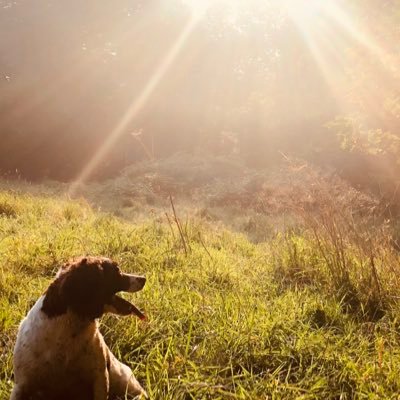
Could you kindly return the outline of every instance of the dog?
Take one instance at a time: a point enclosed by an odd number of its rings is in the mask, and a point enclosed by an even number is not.
[[[147,397],[146,393],[134,376],[130,368],[117,360],[106,344],[100,331],[97,319],[107,312],[122,315],[137,314],[140,318],[144,317],[133,305],[115,294],[121,291],[134,292],[142,289],[146,281],[145,277],[122,273],[117,264],[108,258],[98,257],[84,257],[72,261],[63,265],[58,272],[55,279],[29,312],[20,325],[14,350],[14,386],[10,400],[111,400],[128,397]]]

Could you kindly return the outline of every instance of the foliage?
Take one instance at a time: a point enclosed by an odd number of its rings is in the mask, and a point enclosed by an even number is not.
[[[345,117],[338,118],[327,124],[328,128],[335,132],[338,137],[339,142],[342,149],[351,153],[358,153],[367,155],[384,157],[395,168],[400,165],[400,136],[380,129],[366,129],[357,118]]]
[[[336,161],[336,165],[341,164],[341,175],[355,185],[360,186],[365,190],[371,191],[380,198],[382,203],[387,207],[393,217],[400,211],[400,195],[398,190],[400,182],[399,178],[400,174],[400,136],[397,131],[394,133],[378,128],[373,129],[369,128],[356,117],[339,117],[327,125],[330,130],[337,136],[337,144],[341,149],[341,154]]]

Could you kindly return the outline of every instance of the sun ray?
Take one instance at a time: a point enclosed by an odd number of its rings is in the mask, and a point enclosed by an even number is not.
[[[124,132],[128,125],[132,120],[143,108],[171,66],[175,61],[197,24],[202,14],[196,13],[191,16],[183,28],[180,34],[165,56],[160,65],[150,78],[137,98],[133,102],[131,106],[127,109],[114,129],[110,133],[104,142],[82,170],[80,174],[70,186],[69,193],[71,196],[75,195],[79,187],[88,179],[116,141]]]
[[[323,2],[316,0],[310,0],[306,3],[299,0],[285,0],[285,6],[288,17],[296,25],[304,40],[326,83],[335,97],[338,99],[337,103],[342,108],[346,108],[346,102],[343,93],[343,88],[345,87],[347,66],[351,63],[346,52],[349,44],[356,44],[373,56],[374,60],[379,60],[389,77],[395,69],[389,54],[386,50],[359,21],[355,19],[346,7],[344,3],[337,0],[327,0]]]
[[[338,53],[340,53],[334,44],[339,40],[335,35],[334,30],[331,25],[332,23],[331,16],[333,0],[328,0],[322,3],[317,0],[311,0],[306,5],[304,2],[296,0],[286,0],[284,6],[287,16],[297,28],[306,46],[318,68],[319,72],[335,98],[338,96],[338,87],[337,83],[338,75],[343,60]]]

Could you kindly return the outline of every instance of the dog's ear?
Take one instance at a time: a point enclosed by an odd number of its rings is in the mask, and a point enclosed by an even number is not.
[[[67,311],[67,305],[61,294],[61,285],[62,277],[55,279],[49,287],[45,293],[42,307],[42,311],[50,318],[56,317],[63,314]]]
[[[60,270],[55,280],[46,291],[42,307],[42,311],[51,318],[64,314],[69,309],[82,318],[91,320],[100,317],[104,311],[103,275],[100,263],[96,262],[92,262],[88,263],[88,259],[84,258],[73,263],[64,265]]]
[[[61,276],[60,291],[61,297],[68,308],[79,316],[85,319],[94,319],[100,317],[104,311],[104,294],[102,289],[104,284],[103,279],[103,273],[99,263],[87,263],[87,260],[84,258]]]

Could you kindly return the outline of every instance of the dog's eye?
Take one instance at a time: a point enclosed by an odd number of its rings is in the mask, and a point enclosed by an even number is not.
[[[105,268],[105,270],[106,274],[107,274],[118,277],[122,275],[120,270],[117,266],[109,265],[109,266]]]

